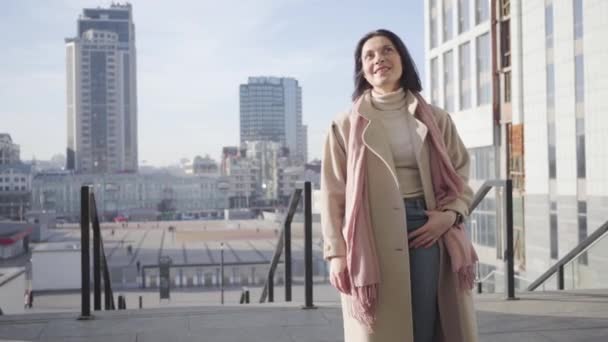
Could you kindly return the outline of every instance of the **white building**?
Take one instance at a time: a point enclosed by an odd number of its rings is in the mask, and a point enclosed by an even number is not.
[[[44,243],[36,245],[32,252],[31,264],[32,266],[32,281],[31,286],[32,290],[37,291],[41,290],[45,291],[54,290],[76,290],[81,288],[81,250],[80,243],[68,242],[56,242],[52,243]],[[60,273],[57,268],[61,268]]]
[[[427,94],[430,102],[450,112],[462,139],[469,150],[471,161],[470,183],[475,190],[486,180],[498,178],[497,160],[499,136],[492,110],[491,47],[490,0],[425,0],[425,57]],[[496,210],[497,204],[494,194],[490,192],[469,220],[469,229],[486,273],[495,267],[496,262],[497,222]]]
[[[479,186],[484,179],[511,177],[514,182],[514,217],[517,270],[524,279],[534,279],[571,250],[608,219],[608,178],[608,155],[603,147],[603,136],[608,129],[608,119],[603,118],[608,106],[603,100],[608,94],[608,68],[605,64],[608,52],[603,39],[608,31],[605,19],[608,15],[608,2],[597,0],[426,0],[425,12],[427,86],[432,102],[450,111],[463,140],[471,152],[472,165],[471,176],[473,186]],[[503,233],[500,217],[495,218],[496,208],[502,206],[498,198],[484,201],[472,216],[469,225],[485,271],[502,267]],[[566,281],[581,286],[606,285],[606,279],[599,279],[608,264],[607,241],[603,241],[572,263]],[[495,18],[496,26],[490,26],[491,18]]]
[[[567,253],[608,219],[608,151],[605,147],[605,137],[608,130],[608,102],[608,68],[606,64],[608,49],[604,41],[608,33],[608,2],[600,0],[537,0],[533,1],[521,1],[521,10],[523,58],[523,95],[526,183],[525,213],[527,273],[532,279]],[[608,280],[605,275],[608,264],[608,241],[602,241],[591,249],[587,255],[577,260],[571,273],[580,285],[606,285]]]
[[[220,189],[225,192],[228,199],[228,206],[225,208],[249,208],[254,201],[258,199],[261,195],[262,188],[265,186],[261,179],[261,169],[259,163],[252,159],[239,156],[226,156],[223,161],[222,176],[220,184]]]
[[[138,170],[137,127],[136,63],[135,36],[131,5],[112,4],[109,8],[84,9],[78,20],[78,37],[66,39],[68,144],[67,149],[67,169],[74,170],[79,173],[97,173],[134,171]]]

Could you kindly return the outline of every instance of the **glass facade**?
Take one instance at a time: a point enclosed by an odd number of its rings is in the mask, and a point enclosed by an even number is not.
[[[490,38],[489,33],[486,33],[476,38],[476,45],[477,77],[476,76],[477,84],[477,105],[481,106],[482,105],[490,104],[491,100],[491,81],[490,48]]]
[[[438,58],[436,57],[431,60],[431,86],[430,84],[431,91],[431,103],[438,106],[439,104],[439,79]]]
[[[459,33],[463,33],[469,30],[470,28],[470,16],[469,14],[470,0],[458,0],[458,31]]]
[[[438,22],[438,10],[437,1],[439,0],[431,0],[430,3],[430,30],[429,28],[430,36],[430,47],[434,49],[437,45],[438,41],[438,32],[437,28]]]
[[[453,51],[451,50],[444,53],[443,58],[444,66],[443,64],[444,74],[444,109],[449,112],[454,111],[454,95],[455,91],[454,86],[454,62]]]
[[[467,42],[459,46],[459,69],[460,101],[459,108],[461,110],[465,110],[471,108],[471,99],[472,95],[471,86],[471,67],[470,44],[471,43]]]
[[[490,6],[489,1],[491,0],[475,0],[475,12],[476,24],[478,25],[485,22],[489,20],[490,16]]]
[[[453,27],[454,9],[453,0],[443,0],[443,42],[453,39]]]

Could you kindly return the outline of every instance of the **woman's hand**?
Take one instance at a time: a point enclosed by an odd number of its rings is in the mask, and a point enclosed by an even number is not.
[[[347,265],[346,261],[346,257],[340,256],[330,258],[330,283],[337,289],[341,292],[345,294],[350,294],[350,281],[348,275]]]
[[[417,248],[422,247],[427,248],[432,246],[445,232],[452,227],[456,219],[456,213],[452,211],[439,211],[434,210],[430,211],[425,211],[428,217],[428,222],[413,232],[408,234],[408,237],[410,248]]]

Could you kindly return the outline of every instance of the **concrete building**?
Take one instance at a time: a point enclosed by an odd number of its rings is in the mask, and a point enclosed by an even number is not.
[[[18,144],[13,143],[12,139],[10,135],[5,133],[0,133],[0,165],[5,165],[18,163],[20,160],[20,148]]]
[[[201,175],[208,175],[212,176],[215,175],[219,175],[219,171],[218,164],[212,159],[208,156],[204,157],[204,158],[200,156],[196,156],[193,161],[193,173]]]
[[[608,4],[598,0],[457,0],[427,0],[425,8],[427,83],[432,101],[450,111],[464,141],[471,151],[473,184],[479,185],[484,179],[510,177],[514,184],[514,216],[517,269],[521,277],[530,280],[534,279],[576,246],[608,219],[608,178],[608,157],[603,148],[603,135],[608,129],[608,122],[603,115],[608,108],[603,100],[608,94],[608,68],[603,61],[608,57],[608,50],[602,42],[608,28],[602,20],[608,15]],[[478,247],[485,272],[501,267],[503,232],[500,218],[485,220],[477,213],[470,218],[469,229]],[[574,260],[566,280],[575,286],[592,287],[600,283],[601,270],[607,266],[608,255],[603,248],[594,248]],[[498,196],[496,205],[483,204],[477,209],[492,216],[501,205]]]
[[[71,242],[54,242],[52,243],[45,243],[36,245],[32,252],[31,264],[32,268],[32,273],[31,288],[35,291],[70,290],[79,290],[81,287],[81,250],[79,243]],[[57,272],[58,265],[61,265],[62,272]]]
[[[474,189],[480,187],[485,180],[498,178],[499,174],[499,157],[500,137],[499,122],[493,117],[492,103],[490,0],[425,0],[425,42],[426,92],[430,102],[450,112],[462,139],[469,150],[471,161],[470,183]],[[469,232],[475,242],[482,264],[483,272],[482,276],[495,268],[496,260],[497,228],[498,218],[496,214],[497,201],[493,191],[486,198],[471,217],[468,224]]]
[[[19,146],[13,142],[10,135],[6,134],[0,134],[0,219],[22,220],[26,212],[30,207],[31,182],[32,178],[32,169],[31,165],[23,163],[20,158],[20,151]]]
[[[135,32],[131,4],[122,5],[113,3],[109,8],[84,9],[78,20],[77,37],[66,39],[68,140],[67,145],[67,169],[82,173],[136,172],[138,168],[137,100]]]
[[[247,84],[240,85],[240,135],[241,145],[248,141],[272,141],[277,142],[289,148],[292,159],[302,164],[307,161],[307,129],[302,123],[302,90],[297,80],[292,78],[262,77],[250,77]]]
[[[180,176],[160,173],[140,175],[136,174],[115,174],[97,175],[91,174],[85,175],[66,172],[37,174],[33,180],[32,201],[33,210],[54,210],[58,217],[64,217],[69,220],[76,220],[80,212],[80,187],[84,185],[90,185],[94,187],[99,213],[103,215],[106,219],[110,219],[118,215],[129,216],[131,211],[135,214],[141,212],[143,208],[157,210],[163,201],[169,208],[178,213],[187,213],[214,214],[226,208],[228,204],[227,194],[221,188],[222,178],[218,176],[188,175]]]
[[[221,191],[226,194],[228,202],[227,208],[249,208],[260,198],[263,184],[260,177],[262,173],[259,164],[255,160],[239,156],[228,156],[224,159],[223,172],[219,185]]]
[[[288,148],[284,147],[279,143],[270,141],[246,141],[245,146],[248,159],[252,160],[258,167],[259,173],[258,178],[260,182],[257,187],[260,193],[260,198],[269,201],[279,199],[279,179],[281,170],[289,165],[289,152]]]
[[[605,20],[608,16],[608,3],[600,0],[549,0],[545,1],[521,1],[523,65],[524,88],[523,92],[526,192],[525,208],[527,273],[533,278],[567,253],[608,219],[608,155],[605,148],[605,135],[608,130],[608,119],[604,116],[608,111],[608,67],[605,63],[608,53],[604,38],[608,32]],[[580,285],[597,284],[596,280],[606,272],[608,253],[605,248],[594,248],[579,258],[572,273],[573,281]]]

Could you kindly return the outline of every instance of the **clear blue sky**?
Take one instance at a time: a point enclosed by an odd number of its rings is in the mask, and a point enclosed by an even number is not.
[[[156,166],[173,164],[181,158],[207,154],[217,159],[223,146],[239,144],[239,84],[247,82],[248,76],[286,76],[298,78],[303,89],[303,122],[308,125],[309,155],[310,159],[319,157],[323,138],[330,121],[338,112],[348,108],[352,88],[353,52],[356,42],[365,33],[376,28],[388,28],[403,38],[417,64],[422,77],[424,73],[424,55],[423,0],[362,1],[358,0],[242,0],[238,1],[176,0],[133,0],[138,59],[139,159]],[[21,147],[22,159],[49,159],[53,154],[65,153],[66,141],[65,52],[64,38],[75,36],[77,18],[83,7],[109,6],[109,0],[3,0],[0,15],[0,38],[3,48],[0,58],[0,132],[8,132]]]

